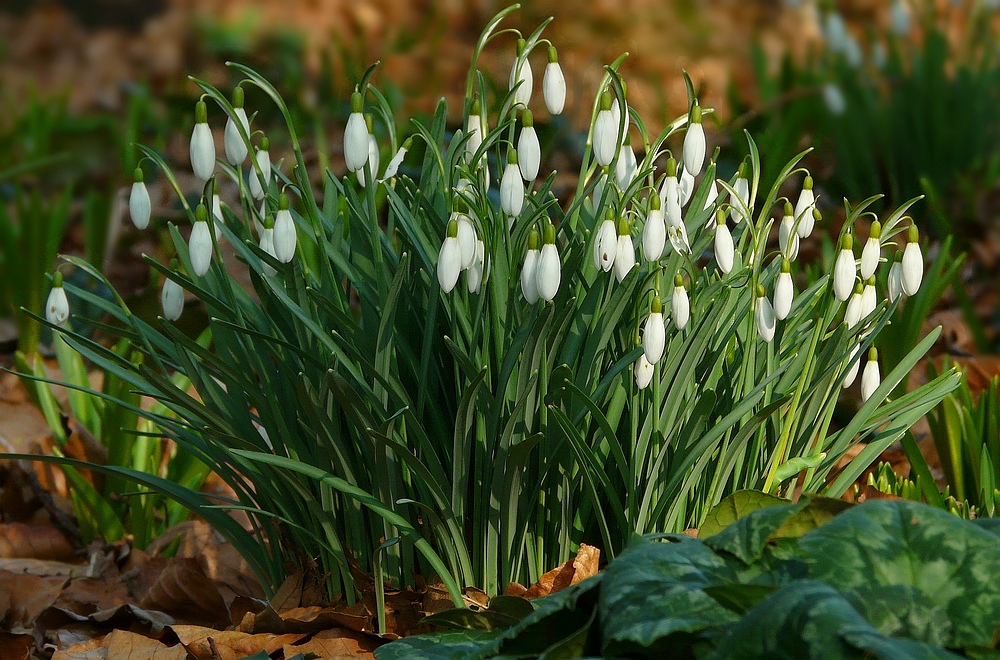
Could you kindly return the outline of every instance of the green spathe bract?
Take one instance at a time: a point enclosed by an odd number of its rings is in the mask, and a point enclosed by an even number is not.
[[[176,227],[170,229],[183,270],[154,267],[205,302],[210,320],[211,347],[198,346],[169,323],[145,324],[119,302],[95,301],[145,355],[141,367],[120,360],[107,349],[68,330],[65,339],[82,354],[170,408],[177,419],[156,419],[173,438],[215,469],[236,493],[236,502],[216,502],[192,493],[183,500],[222,528],[272,591],[290,567],[315,561],[331,592],[356,598],[349,559],[399,585],[437,573],[457,603],[462,585],[475,585],[495,595],[512,579],[529,584],[588,541],[613,558],[634,532],[677,531],[700,523],[714,504],[733,491],[753,486],[783,493],[798,476],[805,491],[839,494],[890,444],[956,384],[952,372],[894,400],[885,398],[935,340],[936,333],[913,347],[845,426],[834,431],[830,424],[853,346],[867,347],[895,308],[884,304],[857,330],[844,329],[826,276],[801,293],[767,345],[756,338],[752,297],[758,285],[771,289],[780,267],[764,252],[778,187],[758,200],[759,154],[747,159],[742,221],[733,232],[737,261],[729,275],[696,266],[714,240],[705,226],[717,206],[704,204],[717,169],[710,161],[683,218],[692,251],[629,268],[620,282],[593,265],[592,235],[606,208],[638,237],[646,214],[640,200],[660,187],[655,163],[668,136],[684,128],[685,115],[654,137],[638,122],[645,155],[626,191],[608,176],[598,209],[589,195],[601,173],[588,146],[575,197],[564,207],[551,194],[555,173],[534,184],[513,226],[487,193],[486,153],[505,157],[514,135],[514,113],[505,112],[467,160],[467,137],[449,141],[443,101],[429,125],[412,122],[422,144],[393,180],[360,188],[354,178],[325,173],[323,195],[316,199],[288,110],[273,86],[247,67],[232,65],[276,104],[286,120],[295,163],[289,184],[297,187],[298,208],[291,208],[300,247],[285,265],[258,249],[252,224],[258,213],[238,171],[220,163],[222,173],[241,186],[243,218],[227,206],[222,233],[249,270],[255,296],[230,279],[218,256],[203,277],[193,278],[188,250]],[[630,369],[642,353],[637,333],[654,291],[665,292],[671,275],[686,272],[691,318],[683,333],[670,326],[650,387],[638,390]],[[475,295],[461,285],[444,294],[436,276],[438,256],[452,212],[467,213],[485,250],[483,278]],[[540,301],[531,306],[521,295],[519,278],[532,230],[545,237],[541,260],[555,252],[554,268],[538,269]],[[392,117],[384,96],[371,85],[371,68],[357,87],[381,117]],[[618,60],[606,73],[600,93],[625,101]],[[225,507],[247,510],[255,527],[247,532],[223,520]],[[489,97],[482,76],[471,74],[467,108]],[[231,119],[235,114],[225,95],[203,81],[195,81]],[[838,460],[861,438],[870,442],[862,455],[834,473]],[[189,376],[198,397],[171,384],[175,371]],[[902,209],[883,222],[885,242],[897,231]],[[490,24],[475,52],[489,44],[506,11]],[[874,199],[846,209],[852,224]],[[389,123],[387,152],[397,151],[397,136]],[[793,174],[798,158],[783,168],[782,181]],[[541,28],[525,39],[528,51],[538,41]],[[98,277],[100,273],[80,260],[70,261]],[[510,92],[496,106],[512,108]],[[732,194],[735,183],[719,181]]]

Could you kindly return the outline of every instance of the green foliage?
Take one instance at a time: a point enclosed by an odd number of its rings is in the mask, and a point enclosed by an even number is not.
[[[808,498],[793,504],[758,501],[761,507],[713,535],[696,539],[678,535],[658,535],[637,540],[602,573],[567,590],[530,603],[535,609],[516,624],[497,629],[465,627],[395,641],[375,651],[378,660],[424,657],[449,658],[536,657],[697,657],[951,658],[995,653],[995,632],[1000,624],[1000,597],[993,586],[1000,577],[1000,543],[993,532],[933,508],[909,502],[876,501],[854,506],[821,498]],[[753,507],[753,493],[737,492],[719,505],[725,512]],[[808,518],[813,521],[790,531],[789,522]],[[534,632],[544,627],[545,637]]]

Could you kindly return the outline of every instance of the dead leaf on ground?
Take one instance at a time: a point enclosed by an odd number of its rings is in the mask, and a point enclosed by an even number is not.
[[[67,539],[57,530],[51,527],[33,526],[22,523],[0,524],[0,558],[26,558],[52,560],[67,560],[75,557],[75,551]]]
[[[27,660],[31,657],[36,645],[36,641],[33,635],[24,633],[20,634],[16,634],[8,632],[0,632],[0,660]]]
[[[161,572],[146,594],[142,596],[140,603],[142,607],[166,612],[180,620],[209,622],[224,627],[230,624],[228,607],[213,582],[208,578],[197,559],[171,559]]]
[[[58,651],[52,656],[52,660],[186,660],[188,653],[180,643],[170,647],[157,640],[135,633],[124,630],[115,630],[104,637],[75,645],[63,651]]]
[[[600,550],[594,547],[582,544],[575,559],[566,562],[562,565],[543,574],[538,582],[527,590],[522,596],[528,599],[542,597],[561,590],[597,574],[600,555]]]
[[[290,658],[298,654],[314,654],[322,658],[336,658],[353,657],[372,658],[374,652],[383,642],[369,635],[347,630],[328,630],[317,633],[309,640],[297,645],[287,645],[283,648],[284,658]]]
[[[171,628],[188,652],[199,660],[234,660],[263,651],[268,654],[280,650],[287,645],[291,645],[305,637],[307,633],[297,633],[277,635],[268,633],[253,634],[236,631],[221,631],[199,626],[176,625]]]
[[[32,575],[11,573],[7,571],[0,571],[0,621],[4,621],[8,629],[13,629],[19,626],[27,627],[58,598],[66,583],[66,579],[62,577],[40,577]]]

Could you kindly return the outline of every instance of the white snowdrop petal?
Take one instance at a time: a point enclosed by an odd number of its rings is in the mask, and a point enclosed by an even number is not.
[[[877,293],[874,285],[866,284],[863,289],[861,297],[860,311],[861,319],[867,318],[872,312],[874,312],[877,305]]]
[[[151,215],[151,202],[147,187],[143,181],[137,181],[133,183],[129,200],[129,206],[130,216],[136,228],[142,230],[148,226]]]
[[[846,373],[842,385],[844,389],[849,388],[855,381],[861,364],[855,359],[860,348],[856,346],[852,351],[849,359],[852,363],[848,371]]]
[[[694,176],[685,168],[681,171],[681,175],[678,184],[678,200],[680,207],[685,207],[693,195],[694,187]]]
[[[542,247],[538,262],[536,276],[536,284],[538,292],[540,298],[546,301],[552,301],[558,291],[561,279],[561,263],[555,244],[546,244]]]
[[[778,320],[785,320],[790,312],[794,296],[794,284],[790,273],[785,272],[781,272],[778,277],[775,286],[773,307],[775,316]]]
[[[814,219],[812,214],[812,210],[815,205],[815,198],[814,191],[811,189],[802,188],[794,210],[794,216],[798,220],[797,233],[800,238],[805,238],[811,235],[814,225]]]
[[[690,318],[690,305],[687,290],[682,286],[675,286],[671,298],[671,312],[673,321],[678,329],[683,330],[686,326]]]
[[[749,202],[749,182],[747,178],[743,177],[737,177],[733,185],[733,190],[736,194],[730,194],[730,218],[736,225],[744,219],[745,212],[744,207],[748,206]]]
[[[230,164],[237,166],[242,164],[246,158],[247,154],[247,147],[241,134],[237,124],[231,116],[227,121],[224,134],[224,144],[226,157]],[[246,113],[243,107],[234,108],[234,113],[248,136],[249,134],[249,124]]]
[[[728,226],[723,224],[717,226],[714,241],[715,256],[721,271],[725,274],[729,273],[733,270],[735,255],[734,244],[732,236]]]
[[[650,211],[643,229],[642,245],[643,255],[647,261],[658,261],[662,256],[666,241],[666,228],[662,210],[656,209]]]
[[[508,163],[501,178],[500,189],[500,196],[501,208],[504,214],[511,217],[519,216],[523,208],[525,192],[518,163]]]
[[[769,343],[773,340],[776,328],[776,319],[774,310],[770,301],[764,296],[757,296],[755,306],[755,317],[758,333],[765,342]]]
[[[67,321],[69,314],[69,308],[68,299],[63,286],[54,286],[50,291],[47,300],[45,309],[47,321],[55,325],[62,325]]]
[[[890,268],[887,284],[889,298],[890,302],[894,302],[903,294],[902,281],[902,266],[900,262],[894,262]]]
[[[862,398],[865,402],[871,397],[881,384],[880,373],[877,360],[873,360],[869,359],[866,363],[865,367],[862,373],[861,382],[861,388]]]
[[[619,159],[616,165],[616,180],[620,189],[626,190],[633,179],[637,169],[637,164],[636,157],[632,148],[628,145],[624,145],[619,156]]]
[[[593,148],[595,157],[599,165],[606,166],[612,162],[618,144],[616,139],[618,127],[614,120],[612,113],[608,110],[601,110],[596,117],[593,132]]]
[[[294,257],[297,243],[297,235],[293,219],[288,209],[282,209],[277,212],[273,229],[273,239],[274,255],[279,262],[286,263],[291,262]]]
[[[539,298],[536,282],[537,259],[538,261],[539,251],[529,249],[526,255],[520,279],[522,293],[529,304],[534,304]]]
[[[704,129],[701,123],[689,123],[683,144],[683,162],[685,171],[691,172],[694,176],[701,172],[704,162],[706,151],[706,143]]]
[[[177,283],[170,279],[165,279],[161,291],[161,306],[164,318],[168,321],[176,321],[182,315],[184,304],[184,292],[182,287]]]
[[[467,215],[461,213],[457,214],[458,234],[457,238],[461,253],[461,259],[460,263],[462,269],[468,268],[472,263],[475,257],[477,234],[475,229]]]
[[[839,252],[835,265],[834,272],[834,292],[838,300],[842,302],[847,300],[853,291],[856,277],[856,265],[854,255],[851,250],[843,249]]]
[[[546,107],[552,115],[557,115],[561,114],[564,108],[566,96],[566,83],[564,75],[558,62],[549,62],[546,67],[543,76],[543,95]]]
[[[463,261],[461,248],[458,237],[446,237],[439,253],[437,268],[438,281],[443,291],[448,294],[454,287],[463,268]]]
[[[615,273],[617,281],[621,282],[636,264],[634,244],[629,234],[617,236],[617,248],[615,253],[614,262]]]
[[[215,143],[208,123],[196,123],[193,130],[190,145],[190,159],[193,173],[202,183],[206,182],[213,176],[216,164]]]
[[[194,223],[189,242],[189,255],[193,269],[196,275],[203,276],[208,272],[211,262],[213,245],[207,221],[202,220]]]
[[[635,382],[638,389],[644,389],[649,386],[654,375],[654,367],[646,358],[645,354],[641,354],[635,363],[633,368],[634,372]]]
[[[605,219],[598,231],[595,241],[594,252],[594,258],[596,267],[606,272],[610,271],[614,265],[618,248],[618,239],[617,232],[614,221],[610,219]]]
[[[873,275],[877,267],[880,256],[880,242],[878,238],[870,237],[867,240],[863,249],[860,266],[860,272],[862,279],[866,280]]]
[[[923,257],[918,243],[909,243],[905,246],[902,262],[902,288],[903,292],[910,296],[914,295],[918,290],[922,280],[924,268]]]
[[[407,149],[401,146],[393,157],[392,157],[387,165],[383,178],[386,180],[390,179],[396,175],[399,167],[407,154]]]
[[[537,178],[540,165],[540,146],[536,131],[533,126],[522,128],[518,141],[517,149],[518,159],[518,165],[522,177],[525,181],[532,182]]]
[[[345,130],[344,145],[344,156],[346,165],[349,171],[355,172],[361,170],[367,161],[369,155],[368,146],[368,134],[367,125],[363,113],[359,112],[352,112],[349,116]]]
[[[642,339],[644,354],[647,361],[651,364],[656,364],[662,356],[665,345],[665,325],[662,313],[650,313],[645,322],[643,328],[643,335]]]
[[[863,317],[862,310],[863,309],[862,302],[863,294],[855,292],[851,295],[846,308],[844,322],[850,328],[856,327]]]
[[[249,187],[251,193],[255,200],[260,200],[264,198],[266,192],[266,188],[269,184],[271,175],[271,164],[268,151],[259,148],[255,158],[257,165],[260,169],[263,176],[264,182],[262,187],[256,168],[251,168],[248,175]]]

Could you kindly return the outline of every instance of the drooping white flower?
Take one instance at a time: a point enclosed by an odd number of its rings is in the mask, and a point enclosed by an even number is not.
[[[794,285],[790,271],[790,263],[788,259],[783,259],[780,272],[775,285],[773,307],[775,315],[778,320],[785,320],[790,312],[794,296]]]
[[[891,8],[890,21],[891,29],[895,35],[901,38],[908,36],[910,32],[910,11],[904,0],[894,0]]]
[[[289,209],[289,200],[286,194],[282,193],[279,197],[279,209],[274,220],[273,237],[274,257],[282,263],[290,263],[294,257],[297,243],[297,235],[295,225]]]
[[[724,274],[728,274],[733,270],[735,255],[733,236],[728,228],[725,212],[720,208],[716,213],[715,217],[716,227],[714,241],[714,248],[716,260],[720,269]]]
[[[875,286],[876,283],[873,275],[866,282],[862,290],[861,305],[861,319],[867,318],[870,314],[874,312],[877,306],[877,294]]]
[[[168,321],[173,322],[180,318],[182,314],[184,306],[184,290],[178,283],[173,280],[165,277],[161,291],[161,306],[164,318]],[[172,260],[171,265],[171,269],[176,271],[178,267],[177,260]]]
[[[842,115],[846,109],[846,100],[839,86],[833,82],[827,82],[822,89],[822,96],[825,104],[828,110],[832,115],[837,116]]]
[[[683,145],[683,165],[685,171],[691,173],[692,177],[701,173],[706,153],[706,143],[704,129],[702,125],[702,111],[696,99],[689,115],[689,121]]]
[[[256,168],[251,168],[248,176],[250,192],[254,199],[259,201],[264,198],[271,176],[271,163],[269,155],[269,139],[264,136],[256,153],[255,159],[263,180],[263,186]]]
[[[211,263],[213,250],[212,239],[207,220],[207,208],[203,205],[199,205],[196,210],[196,219],[189,238],[189,255],[194,273],[199,276],[204,276],[208,271]]]
[[[896,257],[893,262],[888,275],[887,284],[888,294],[890,302],[894,302],[903,294],[902,281],[902,252],[897,250]]]
[[[631,145],[631,137],[627,135],[616,165],[616,170],[615,174],[618,185],[621,190],[626,190],[634,178],[637,170],[637,162],[636,157]]]
[[[824,36],[828,49],[833,52],[842,52],[848,34],[847,29],[842,17],[836,10],[826,12],[823,30]]]
[[[69,315],[69,308],[68,299],[63,286],[63,280],[61,272],[56,271],[53,276],[53,286],[49,293],[45,306],[46,320],[50,323],[61,327],[67,320]]]
[[[535,278],[539,297],[547,302],[551,302],[557,293],[561,280],[561,261],[555,243],[555,227],[550,223],[545,226],[544,244],[539,255]]]
[[[388,163],[383,178],[384,180],[388,180],[397,175],[398,169],[412,145],[412,137],[408,137],[403,143]]]
[[[518,153],[513,149],[508,149],[508,162],[501,177],[500,188],[500,199],[501,209],[507,217],[514,218],[520,215],[523,208],[525,195],[524,185],[518,163]]]
[[[536,229],[532,228],[529,234],[528,245],[528,249],[523,266],[520,279],[522,293],[528,303],[533,305],[539,298],[536,279],[537,271],[537,262],[539,255],[539,236]]]
[[[694,191],[694,177],[686,168],[682,168],[679,180],[678,189],[679,205],[684,208],[690,200]]]
[[[749,181],[747,177],[747,165],[745,160],[740,166],[737,172],[737,176],[733,185],[733,193],[730,194],[730,217],[735,224],[739,224],[744,218],[749,206]]]
[[[618,223],[617,246],[614,261],[615,274],[618,282],[623,281],[626,276],[636,264],[635,251],[632,239],[630,233],[630,222],[625,218],[621,218]]]
[[[919,288],[923,277],[924,266],[922,254],[919,243],[919,234],[915,224],[911,224],[908,233],[908,241],[903,253],[902,264],[902,290],[909,296],[914,295]]]
[[[848,361],[850,365],[842,383],[842,388],[847,389],[855,382],[859,369],[859,362],[856,360],[860,347],[856,345],[852,350]]]
[[[689,322],[690,316],[690,304],[687,290],[684,285],[683,276],[677,273],[674,279],[674,286],[671,299],[671,312],[674,323],[679,330],[683,330]]]
[[[349,171],[355,172],[361,170],[367,161],[369,153],[368,146],[368,131],[364,111],[362,94],[356,90],[351,96],[351,110],[345,130],[344,145],[344,155],[346,165]]]
[[[718,198],[719,192],[717,182],[713,177],[709,185],[708,191],[703,209],[708,209],[713,206]],[[710,215],[707,226],[710,227],[714,224],[714,217]]]
[[[596,233],[594,247],[594,261],[597,268],[608,273],[614,265],[618,244],[618,235],[613,210],[609,208],[606,212],[604,220]]]
[[[848,328],[852,328],[856,326],[865,315],[863,313],[863,298],[864,288],[862,284],[858,283],[848,302],[845,313],[844,322]]]
[[[215,145],[213,136],[207,121],[207,107],[204,101],[199,100],[196,104],[195,115],[195,124],[192,134],[189,153],[193,172],[197,178],[204,184],[213,176],[216,164]]]
[[[259,239],[259,247],[263,252],[271,257],[276,258],[274,247],[274,223],[273,219],[265,216],[264,221],[263,230],[260,234]],[[264,273],[268,276],[274,276],[277,271],[266,260],[262,260]]]
[[[811,176],[807,175],[804,180],[802,189],[795,206],[794,213],[794,217],[798,223],[796,231],[800,238],[805,238],[812,234],[814,223],[813,211],[815,207],[815,195],[813,189],[814,182]]]
[[[518,139],[517,154],[521,177],[528,182],[532,182],[537,178],[540,164],[540,144],[535,130],[533,126],[533,115],[529,109],[525,109],[522,115],[522,128]]]
[[[644,353],[647,361],[651,364],[656,364],[662,356],[665,345],[665,325],[662,312],[662,302],[658,296],[654,296],[650,308],[650,313],[645,321],[643,328],[642,341]]]
[[[228,118],[224,133],[224,144],[226,157],[230,164],[237,166],[241,165],[247,157],[247,146],[241,133],[240,126],[248,138],[250,133],[249,122],[244,107],[244,93],[242,87],[238,86],[233,91],[233,109],[237,122],[232,117]]]
[[[474,99],[466,123],[466,133],[469,137],[466,143],[466,161],[470,163],[481,146],[487,134],[487,129],[480,102],[478,99]]]
[[[218,182],[216,181],[213,186],[212,207],[212,215],[216,241],[222,240],[222,227],[224,223],[224,218],[221,205],[221,198],[219,192]],[[262,208],[266,207],[266,200],[262,202]]]
[[[872,347],[869,351],[868,360],[862,373],[861,386],[862,399],[866,401],[871,397],[881,384],[880,375],[878,364],[878,353],[876,348]]]
[[[644,257],[647,261],[658,261],[662,256],[666,241],[666,229],[663,211],[660,207],[660,197],[654,193],[649,196],[649,209],[643,230],[642,243],[642,249]]]
[[[468,289],[469,293],[478,293],[485,275],[486,265],[486,260],[485,247],[483,241],[477,239],[476,256],[472,264],[466,271]]]
[[[372,132],[373,126],[373,119],[371,115],[366,115],[367,128],[369,132],[367,137],[368,157],[364,166],[356,171],[356,176],[359,183],[362,187],[366,187],[366,170],[370,170],[373,178],[377,181],[380,162],[380,156],[378,144]]]
[[[794,227],[795,219],[791,203],[786,201],[784,208],[784,213],[779,228],[779,246],[784,257],[790,261],[794,261],[797,257],[799,249],[799,237]]]
[[[654,375],[654,367],[647,359],[644,353],[638,358],[633,367],[635,382],[638,389],[644,389],[649,386]]]
[[[455,219],[451,219],[448,224],[446,237],[443,242],[438,258],[437,269],[437,275],[440,287],[444,293],[449,293],[454,287],[463,268],[462,250],[459,241],[459,224]]]
[[[671,203],[675,204],[679,213],[681,207],[680,202],[680,193],[677,175],[678,167],[676,162],[671,155],[668,159],[666,165],[666,174],[661,185],[659,193],[662,208],[668,208]]]
[[[618,125],[611,111],[612,97],[610,91],[604,91],[601,97],[600,109],[595,120],[592,139],[594,154],[599,166],[608,166],[613,160],[619,143],[617,139],[618,135]]]
[[[515,104],[526,107],[530,100],[533,84],[533,76],[530,64],[528,60],[526,49],[526,43],[524,39],[519,39],[517,43],[517,55],[512,66],[509,78],[509,89],[514,89],[516,84],[517,86],[515,93]]]
[[[835,296],[842,302],[846,301],[853,291],[856,277],[856,263],[853,251],[853,237],[849,234],[845,234],[841,241],[841,248],[836,259],[833,276],[833,285]]]
[[[151,215],[151,203],[149,194],[146,186],[144,182],[144,176],[141,167],[136,167],[134,174],[134,180],[129,199],[129,210],[133,223],[137,229],[142,230],[148,226]]]
[[[877,220],[872,223],[869,235],[862,252],[860,267],[861,278],[866,280],[872,276],[876,269],[881,255],[880,250],[881,224]]]
[[[613,96],[611,110],[613,119],[613,123],[616,128],[618,135],[618,144],[623,144],[631,122],[628,109],[627,102],[624,106],[624,112],[617,96]],[[625,89],[625,83],[622,79],[623,92]]]
[[[685,226],[683,222],[677,223],[672,221],[668,213],[667,220],[667,235],[673,249],[681,254],[689,254],[691,250]]]
[[[558,56],[555,47],[550,46],[548,50],[548,62],[543,77],[543,95],[546,106],[551,115],[560,115],[564,108],[566,96],[566,81],[558,61]]]
[[[773,340],[776,328],[776,317],[771,303],[766,296],[763,286],[757,284],[757,295],[755,301],[755,308],[754,313],[758,333],[765,342],[769,343]]]
[[[457,237],[461,250],[461,260],[460,265],[462,269],[467,269],[472,263],[475,256],[477,233],[474,226],[471,221],[470,217],[464,212],[454,212],[450,218],[457,222]]]

